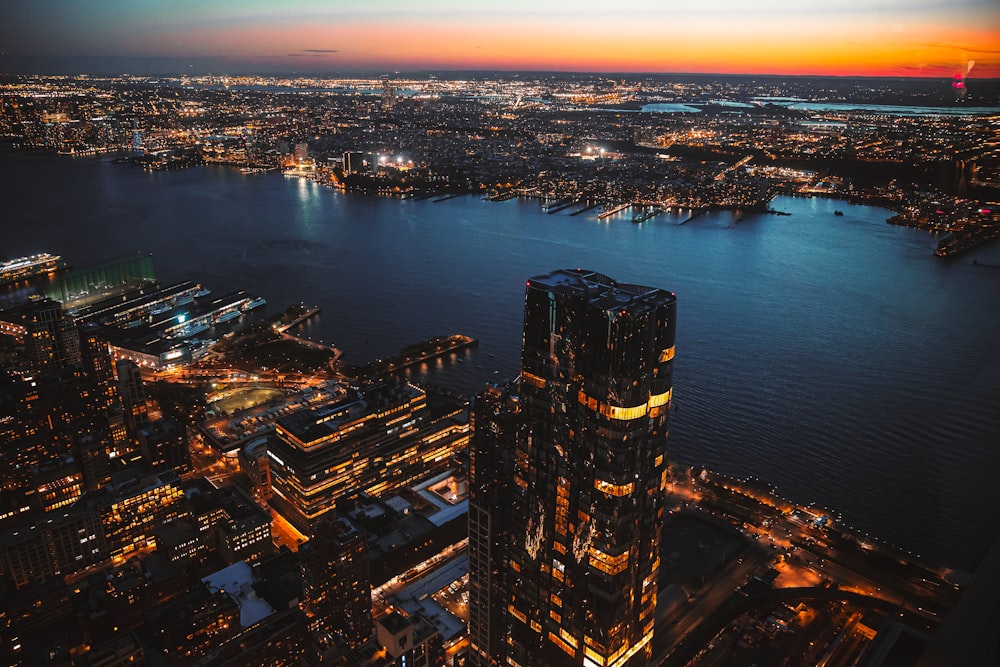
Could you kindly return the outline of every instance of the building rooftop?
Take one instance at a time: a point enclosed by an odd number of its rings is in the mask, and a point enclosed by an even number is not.
[[[662,303],[675,301],[675,295],[665,290],[632,284],[620,283],[600,273],[582,269],[561,269],[529,279],[527,285],[529,289],[547,290],[561,294],[577,294],[586,297],[590,303],[604,310],[610,310],[626,308],[633,311],[644,311]]]
[[[350,391],[347,396],[312,409],[298,411],[290,415],[278,419],[276,423],[279,427],[300,441],[307,443],[326,437],[334,433],[347,423],[375,412],[380,406],[392,403],[399,403],[411,400],[421,395],[423,391],[409,384],[377,384]]]
[[[410,624],[408,620],[399,613],[394,611],[388,615],[376,621],[392,634],[397,634],[405,630]]]
[[[443,484],[458,483],[459,476],[455,470],[450,470],[433,477],[412,487],[413,491],[436,508],[433,512],[421,512],[434,526],[442,526],[450,521],[467,513],[468,509],[468,503],[467,480],[462,486],[464,491],[452,499],[452,495],[444,496],[435,490]]]
[[[468,554],[464,554],[391,596],[392,602],[412,616],[418,614],[430,621],[445,642],[465,632],[465,623],[449,611],[431,596],[467,574],[469,565]]]
[[[221,591],[228,595],[240,608],[240,620],[243,628],[249,627],[271,615],[274,611],[265,600],[258,598],[253,586],[253,576],[251,568],[245,561],[239,561],[202,579],[212,592]]]

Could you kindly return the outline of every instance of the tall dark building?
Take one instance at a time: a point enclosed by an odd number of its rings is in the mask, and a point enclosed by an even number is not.
[[[527,281],[520,380],[505,391],[488,391],[477,401],[470,522],[470,599],[479,594],[480,613],[470,621],[473,664],[548,665],[583,665],[587,667],[625,667],[645,664],[653,638],[666,472],[666,447],[674,349],[675,295],[664,290],[618,283],[601,274],[580,270],[562,270]]]
[[[490,387],[477,397],[473,412],[474,435],[469,449],[471,482],[469,490],[469,619],[470,653],[474,664],[485,665],[500,664],[490,656],[501,656],[505,651],[507,633],[505,627],[505,596],[500,575],[506,552],[510,526],[502,517],[508,506],[513,454],[517,438],[523,438],[524,425],[520,418],[519,398],[504,388]]]
[[[116,370],[118,381],[118,389],[124,409],[125,419],[130,434],[134,437],[139,429],[149,423],[148,413],[145,394],[139,368],[133,361],[122,359],[116,362]]]
[[[102,336],[101,328],[90,321],[79,326],[81,357],[84,373],[93,385],[93,402],[96,412],[103,414],[107,421],[108,431],[113,443],[113,450],[116,456],[124,455],[129,449],[125,419],[122,407],[122,401],[116,387],[114,369],[109,344]]]
[[[191,470],[191,460],[186,429],[182,426],[170,420],[161,419],[138,428],[139,451],[147,468],[153,471],[172,469],[179,473],[183,473]]]
[[[302,572],[303,601],[301,606],[307,617],[310,631],[319,644],[326,647],[342,644],[351,649],[357,649],[370,639],[373,633],[371,591],[365,534],[358,530],[349,520],[333,518],[331,512],[315,525],[311,539],[300,547],[299,552]]]
[[[25,341],[29,357],[36,369],[43,370],[79,365],[81,361],[79,335],[72,318],[63,314],[61,304],[57,301],[46,298],[31,303],[17,310],[21,317],[21,324],[26,330]]]

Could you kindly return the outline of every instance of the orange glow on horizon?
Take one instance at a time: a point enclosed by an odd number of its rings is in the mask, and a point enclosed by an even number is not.
[[[378,0],[325,2],[321,0],[218,0],[196,3],[88,3],[48,0],[42,3],[19,3],[0,24],[1,61],[42,57],[72,61],[77,58],[201,60],[186,67],[211,68],[220,73],[264,71],[314,73],[411,71],[416,70],[528,70],[618,72],[944,76],[965,75],[970,61],[977,62],[970,78],[1000,76],[1000,6],[993,0],[852,0],[846,3],[805,4],[797,0],[705,0],[683,4],[638,0],[612,5],[602,0],[505,0],[501,3],[471,3],[458,0]]]
[[[747,31],[711,31],[700,25],[681,25],[670,30],[639,26],[627,31],[608,29],[580,22],[554,32],[547,26],[509,23],[457,24],[444,20],[422,23],[356,21],[347,25],[321,20],[311,24],[238,24],[221,28],[216,25],[191,26],[180,37],[141,33],[134,36],[133,50],[152,47],[164,52],[204,53],[204,44],[210,43],[215,51],[225,53],[225,62],[284,64],[291,70],[324,70],[379,69],[400,71],[430,69],[465,70],[512,70],[748,74],[922,76],[949,77],[965,70],[968,60],[977,61],[970,78],[1000,76],[1000,58],[995,51],[996,34],[988,28],[968,29],[928,26],[911,22],[887,31],[870,25],[823,27],[778,24]],[[304,46],[331,45],[329,49],[304,48]]]

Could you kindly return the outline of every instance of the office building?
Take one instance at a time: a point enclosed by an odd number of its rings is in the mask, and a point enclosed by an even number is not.
[[[221,504],[225,516],[214,524],[217,535],[217,550],[227,563],[234,563],[241,560],[252,563],[272,554],[273,548],[271,527],[272,523],[271,516],[251,499],[248,494],[238,487],[230,486],[218,490],[223,499]]]
[[[0,575],[9,576],[18,589],[36,585],[51,579],[64,576],[92,566],[104,563],[110,556],[99,516],[94,512],[78,505],[55,512],[51,512],[36,520],[22,523],[0,533]]]
[[[343,153],[343,165],[344,173],[349,175],[366,171],[368,166],[364,153],[355,151],[348,151]]]
[[[503,663],[520,667],[569,664],[590,667],[631,667],[644,664],[653,638],[666,474],[666,446],[674,351],[675,295],[664,290],[618,283],[605,276],[584,270],[562,270],[527,281],[520,380],[505,392],[487,392],[476,411],[476,437],[470,517],[470,589],[486,600],[486,612],[502,608],[502,618],[478,618],[470,628],[473,664]],[[482,458],[493,442],[510,452]],[[481,496],[492,488],[500,497],[492,501]]]
[[[444,657],[439,636],[433,625],[420,615],[403,616],[396,610],[376,621],[376,631],[379,644],[384,647],[389,661],[387,665],[393,667],[432,667],[439,664]]]
[[[207,480],[199,479],[187,485],[185,491],[197,531],[203,543],[220,554],[228,564],[240,561],[255,562],[272,553],[273,549],[270,514],[254,502],[247,492],[235,485],[214,488]]]
[[[81,363],[81,356],[79,335],[72,317],[63,314],[61,304],[55,300],[43,298],[7,312],[5,318],[23,327],[28,358],[36,370],[48,370],[76,366]]]
[[[142,457],[144,465],[151,471],[173,470],[180,474],[189,471],[191,467],[191,460],[188,443],[187,430],[182,426],[171,420],[161,419],[138,428],[138,450]]]
[[[110,555],[123,559],[136,552],[155,545],[155,531],[159,526],[190,514],[179,477],[174,472],[167,472],[141,479],[130,477],[135,471],[126,471],[129,480],[112,489],[107,489],[86,500],[87,504],[96,506]]]
[[[116,370],[118,382],[118,389],[124,409],[125,420],[130,434],[135,435],[139,429],[149,423],[148,411],[146,403],[146,399],[140,372],[138,365],[128,359],[119,359],[116,364]]]
[[[373,635],[371,592],[365,533],[361,532],[350,521],[329,516],[317,523],[310,540],[301,546],[299,552],[302,574],[303,600],[301,607],[307,618],[310,631],[318,644],[323,647],[344,646],[350,649],[357,649],[366,643]]]
[[[270,504],[301,532],[308,534],[313,523],[326,512],[340,504],[344,508],[361,493],[376,497],[390,495],[430,475],[448,469],[453,456],[468,445],[470,431],[466,401],[426,392],[409,384],[388,381],[365,385],[350,391],[346,397],[316,408],[300,411],[277,420],[274,437],[268,443],[272,489]]]
[[[502,520],[508,501],[509,474],[516,438],[523,437],[524,426],[520,419],[519,399],[506,388],[489,387],[477,397],[473,413],[474,434],[469,450],[471,483],[469,489],[469,622],[470,652],[479,665],[497,664],[491,657],[503,655],[506,643],[505,619],[506,597],[500,584],[499,569],[504,560],[509,530],[508,522]]]

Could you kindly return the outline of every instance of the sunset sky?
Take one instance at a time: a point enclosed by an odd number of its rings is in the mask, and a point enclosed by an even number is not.
[[[971,77],[1000,77],[1000,3],[995,0],[839,0],[819,3],[796,0],[636,0],[629,2],[511,0],[485,3],[468,0],[369,0],[365,2],[325,0],[13,0],[0,11],[0,72],[59,71],[209,72],[219,74],[292,72],[317,73],[481,69],[587,71],[949,76],[965,72],[974,60]]]

